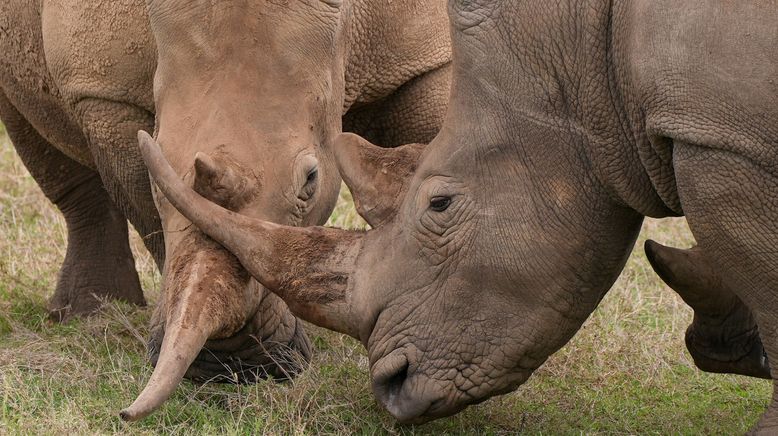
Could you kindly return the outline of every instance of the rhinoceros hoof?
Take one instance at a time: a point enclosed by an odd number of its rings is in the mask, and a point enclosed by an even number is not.
[[[104,263],[110,264],[81,263],[72,264],[67,261],[62,267],[54,294],[48,304],[49,318],[56,322],[67,322],[74,318],[91,315],[100,309],[104,302],[111,300],[119,300],[140,306],[146,305],[142,290],[132,258],[125,258],[115,259],[111,258]]]
[[[686,344],[696,366],[702,371],[716,373],[735,374],[772,380],[768,358],[758,334],[748,335],[743,336],[745,343],[726,343],[709,341],[707,337],[701,337],[692,324],[686,332]]]

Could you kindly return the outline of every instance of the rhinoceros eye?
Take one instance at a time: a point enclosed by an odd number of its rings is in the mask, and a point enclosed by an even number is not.
[[[315,182],[318,177],[318,169],[316,168],[312,168],[308,173],[306,179],[306,184],[311,184]]]
[[[431,199],[429,204],[430,209],[436,212],[442,212],[446,210],[450,206],[451,202],[451,197],[445,196],[436,196]]]

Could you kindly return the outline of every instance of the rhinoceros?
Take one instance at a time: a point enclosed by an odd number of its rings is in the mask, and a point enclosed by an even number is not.
[[[131,0],[119,2],[91,2],[68,0],[33,2],[12,0],[0,3],[0,115],[19,155],[47,197],[63,212],[68,228],[68,248],[49,308],[59,321],[95,311],[100,297],[117,297],[138,305],[145,302],[128,243],[127,219],[136,227],[164,275],[162,295],[153,316],[149,350],[156,367],[148,388],[124,418],[139,419],[164,401],[182,377],[250,381],[269,372],[280,379],[294,374],[310,353],[310,341],[282,301],[252,280],[233,256],[187,223],[163,198],[155,205],[147,171],[137,148],[137,130],[155,130],[169,160],[202,193],[222,205],[248,215],[288,225],[324,224],[333,207],[341,184],[332,153],[332,141],[343,126],[389,145],[432,140],[442,123],[450,82],[450,45],[445,6],[437,0],[251,0],[221,1]]]
[[[449,108],[440,134],[419,154],[419,147],[382,150],[353,135],[338,136],[335,155],[342,175],[356,197],[359,210],[376,228],[365,233],[318,227],[293,228],[230,212],[196,194],[170,170],[150,137],[141,136],[141,147],[151,172],[167,198],[204,231],[236,255],[252,276],[283,298],[294,313],[317,324],[354,336],[367,347],[374,395],[401,422],[421,422],[455,413],[468,405],[517,388],[579,329],[621,272],[644,218],[685,215],[700,247],[727,285],[752,312],[770,363],[778,360],[778,206],[778,2],[570,0],[449,0],[453,40],[453,81]],[[778,433],[778,397],[774,396],[756,429],[765,433]]]

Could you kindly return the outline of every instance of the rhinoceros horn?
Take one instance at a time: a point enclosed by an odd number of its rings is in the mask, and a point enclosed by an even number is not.
[[[187,317],[179,305],[178,313],[173,315],[173,324],[169,323],[161,346],[160,357],[150,378],[145,388],[131,406],[121,411],[119,416],[126,421],[137,421],[149,415],[167,400],[181,381],[187,370],[206,342],[212,329],[208,326],[215,320],[203,313],[196,322],[186,322]]]

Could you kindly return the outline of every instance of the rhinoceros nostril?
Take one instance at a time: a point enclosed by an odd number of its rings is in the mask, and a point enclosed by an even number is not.
[[[423,383],[424,378],[415,373],[410,361],[406,354],[406,350],[397,350],[378,361],[372,369],[373,390],[377,398],[386,409],[401,423],[421,423],[430,419],[425,415],[429,409],[441,399],[438,395],[430,395],[421,389],[419,383]]]
[[[403,385],[408,377],[409,362],[405,354],[401,352],[395,352],[381,359],[373,368],[372,374],[374,390],[379,399],[383,404],[387,405],[393,402],[397,397]]]
[[[394,374],[389,374],[383,382],[386,390],[390,397],[395,397],[398,395],[408,376],[408,365],[407,360],[401,367],[397,367]]]

